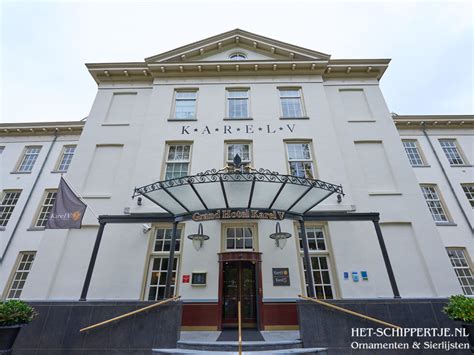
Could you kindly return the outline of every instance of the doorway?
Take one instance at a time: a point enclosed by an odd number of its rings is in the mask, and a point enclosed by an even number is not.
[[[257,327],[257,283],[255,262],[247,261],[228,261],[223,263],[223,273],[222,294],[223,298],[222,307],[222,327],[238,327],[238,302],[241,301],[242,326],[248,328],[253,328]]]

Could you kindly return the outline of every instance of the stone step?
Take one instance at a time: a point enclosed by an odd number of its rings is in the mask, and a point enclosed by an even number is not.
[[[230,352],[238,351],[238,341],[184,341],[180,340],[177,344],[178,349],[213,351],[232,351]],[[302,348],[303,346],[301,340],[280,340],[276,341],[242,341],[242,351],[263,351],[272,350],[295,349]]]
[[[325,348],[295,348],[291,349],[270,350],[266,351],[243,351],[243,354],[248,355],[271,354],[308,354],[323,355],[327,355],[327,352]],[[200,354],[207,354],[211,353],[213,355],[229,355],[238,354],[238,352],[236,351],[203,350],[181,349],[153,349],[154,354],[166,355],[171,354],[177,355]]]

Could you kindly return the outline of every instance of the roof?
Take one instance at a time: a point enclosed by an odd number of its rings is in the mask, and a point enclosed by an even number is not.
[[[72,121],[50,122],[32,122],[10,123],[0,123],[0,136],[13,136],[11,135],[19,136],[42,135],[51,135],[56,132],[63,135],[80,135],[86,122],[81,120],[82,121]]]

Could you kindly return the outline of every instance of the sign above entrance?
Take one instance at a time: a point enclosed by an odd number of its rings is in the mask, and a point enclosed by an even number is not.
[[[283,220],[285,217],[285,212],[273,210],[246,209],[245,209],[220,209],[210,212],[202,212],[204,213],[197,212],[192,215],[192,220],[197,221],[219,220],[224,219],[229,219],[233,220],[238,219],[256,219],[279,220]]]

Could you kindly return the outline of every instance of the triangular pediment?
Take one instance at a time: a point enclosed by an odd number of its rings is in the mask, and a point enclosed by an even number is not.
[[[235,29],[179,48],[144,59],[149,63],[204,62],[219,62],[236,60],[231,56],[238,53],[243,55],[239,60],[248,61],[310,61],[329,60],[330,55],[314,51],[279,41],[238,29]]]

